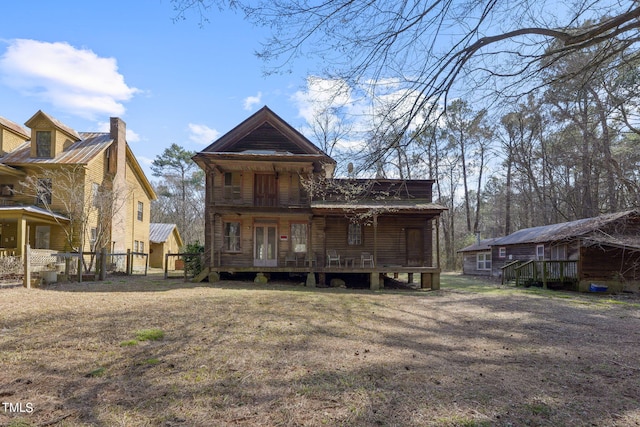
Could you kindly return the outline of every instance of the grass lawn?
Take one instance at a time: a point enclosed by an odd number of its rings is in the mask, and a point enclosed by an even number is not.
[[[286,284],[256,285],[239,281],[197,285],[158,278],[115,278],[102,283],[66,284],[45,290],[16,288],[0,289],[0,426],[336,426],[640,426],[640,307],[638,298],[508,288],[457,275],[443,275],[441,291],[312,289]]]

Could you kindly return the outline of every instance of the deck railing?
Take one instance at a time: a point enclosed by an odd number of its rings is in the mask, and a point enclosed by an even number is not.
[[[502,273],[501,278],[502,276],[502,284],[508,283],[516,280],[516,269],[521,263],[518,259],[505,265],[501,267]]]
[[[552,282],[559,283],[574,282],[578,280],[577,260],[545,260],[543,261],[528,261],[514,268],[516,286],[537,283],[542,283],[546,289],[547,284]]]

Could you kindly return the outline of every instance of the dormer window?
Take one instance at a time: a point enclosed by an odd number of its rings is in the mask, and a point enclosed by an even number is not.
[[[52,131],[36,131],[36,156],[39,158],[51,158],[51,153]]]

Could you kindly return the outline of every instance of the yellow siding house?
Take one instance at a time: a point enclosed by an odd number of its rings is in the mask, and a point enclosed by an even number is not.
[[[110,132],[77,132],[44,112],[39,111],[25,123],[26,128],[0,116],[0,255],[20,255],[26,243],[37,249],[51,249],[64,251],[77,250],[81,247],[86,251],[105,248],[110,252],[146,252],[145,242],[149,241],[150,202],[156,199],[156,194],[126,142],[126,125],[120,118],[110,118]]]

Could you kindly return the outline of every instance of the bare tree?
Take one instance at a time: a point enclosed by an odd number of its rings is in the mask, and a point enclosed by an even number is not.
[[[65,220],[56,215],[51,215],[63,231],[66,238],[66,244],[69,249],[78,253],[91,252],[90,263],[84,267],[91,270],[97,251],[103,248],[107,248],[111,240],[111,228],[119,224],[112,224],[112,220],[117,212],[124,208],[129,192],[128,188],[114,188],[96,183],[91,187],[86,186],[86,173],[84,165],[72,165],[53,169],[43,167],[36,170],[34,174],[27,177],[15,191],[28,197],[33,197],[36,203],[52,214],[60,214]]]
[[[556,76],[556,82],[587,75],[603,66],[612,67],[611,58],[623,58],[626,63],[638,58],[640,7],[636,1],[580,0],[571,2],[519,0],[515,1],[497,0],[482,2],[467,0],[440,0],[410,1],[382,0],[373,2],[364,0],[329,0],[313,4],[304,0],[267,0],[255,2],[248,0],[172,0],[178,20],[185,18],[189,12],[196,12],[204,23],[212,9],[230,7],[242,10],[251,21],[271,29],[272,35],[257,54],[268,63],[267,72],[287,71],[297,58],[314,56],[326,74],[357,86],[370,81],[370,92],[375,93],[382,80],[394,79],[401,94],[388,108],[400,125],[394,127],[407,130],[424,111],[437,112],[439,101],[446,105],[450,91],[485,96],[488,89],[507,97],[528,93],[546,83],[539,77],[544,68],[565,57],[598,44],[605,44],[608,48],[580,70],[570,70]]]

